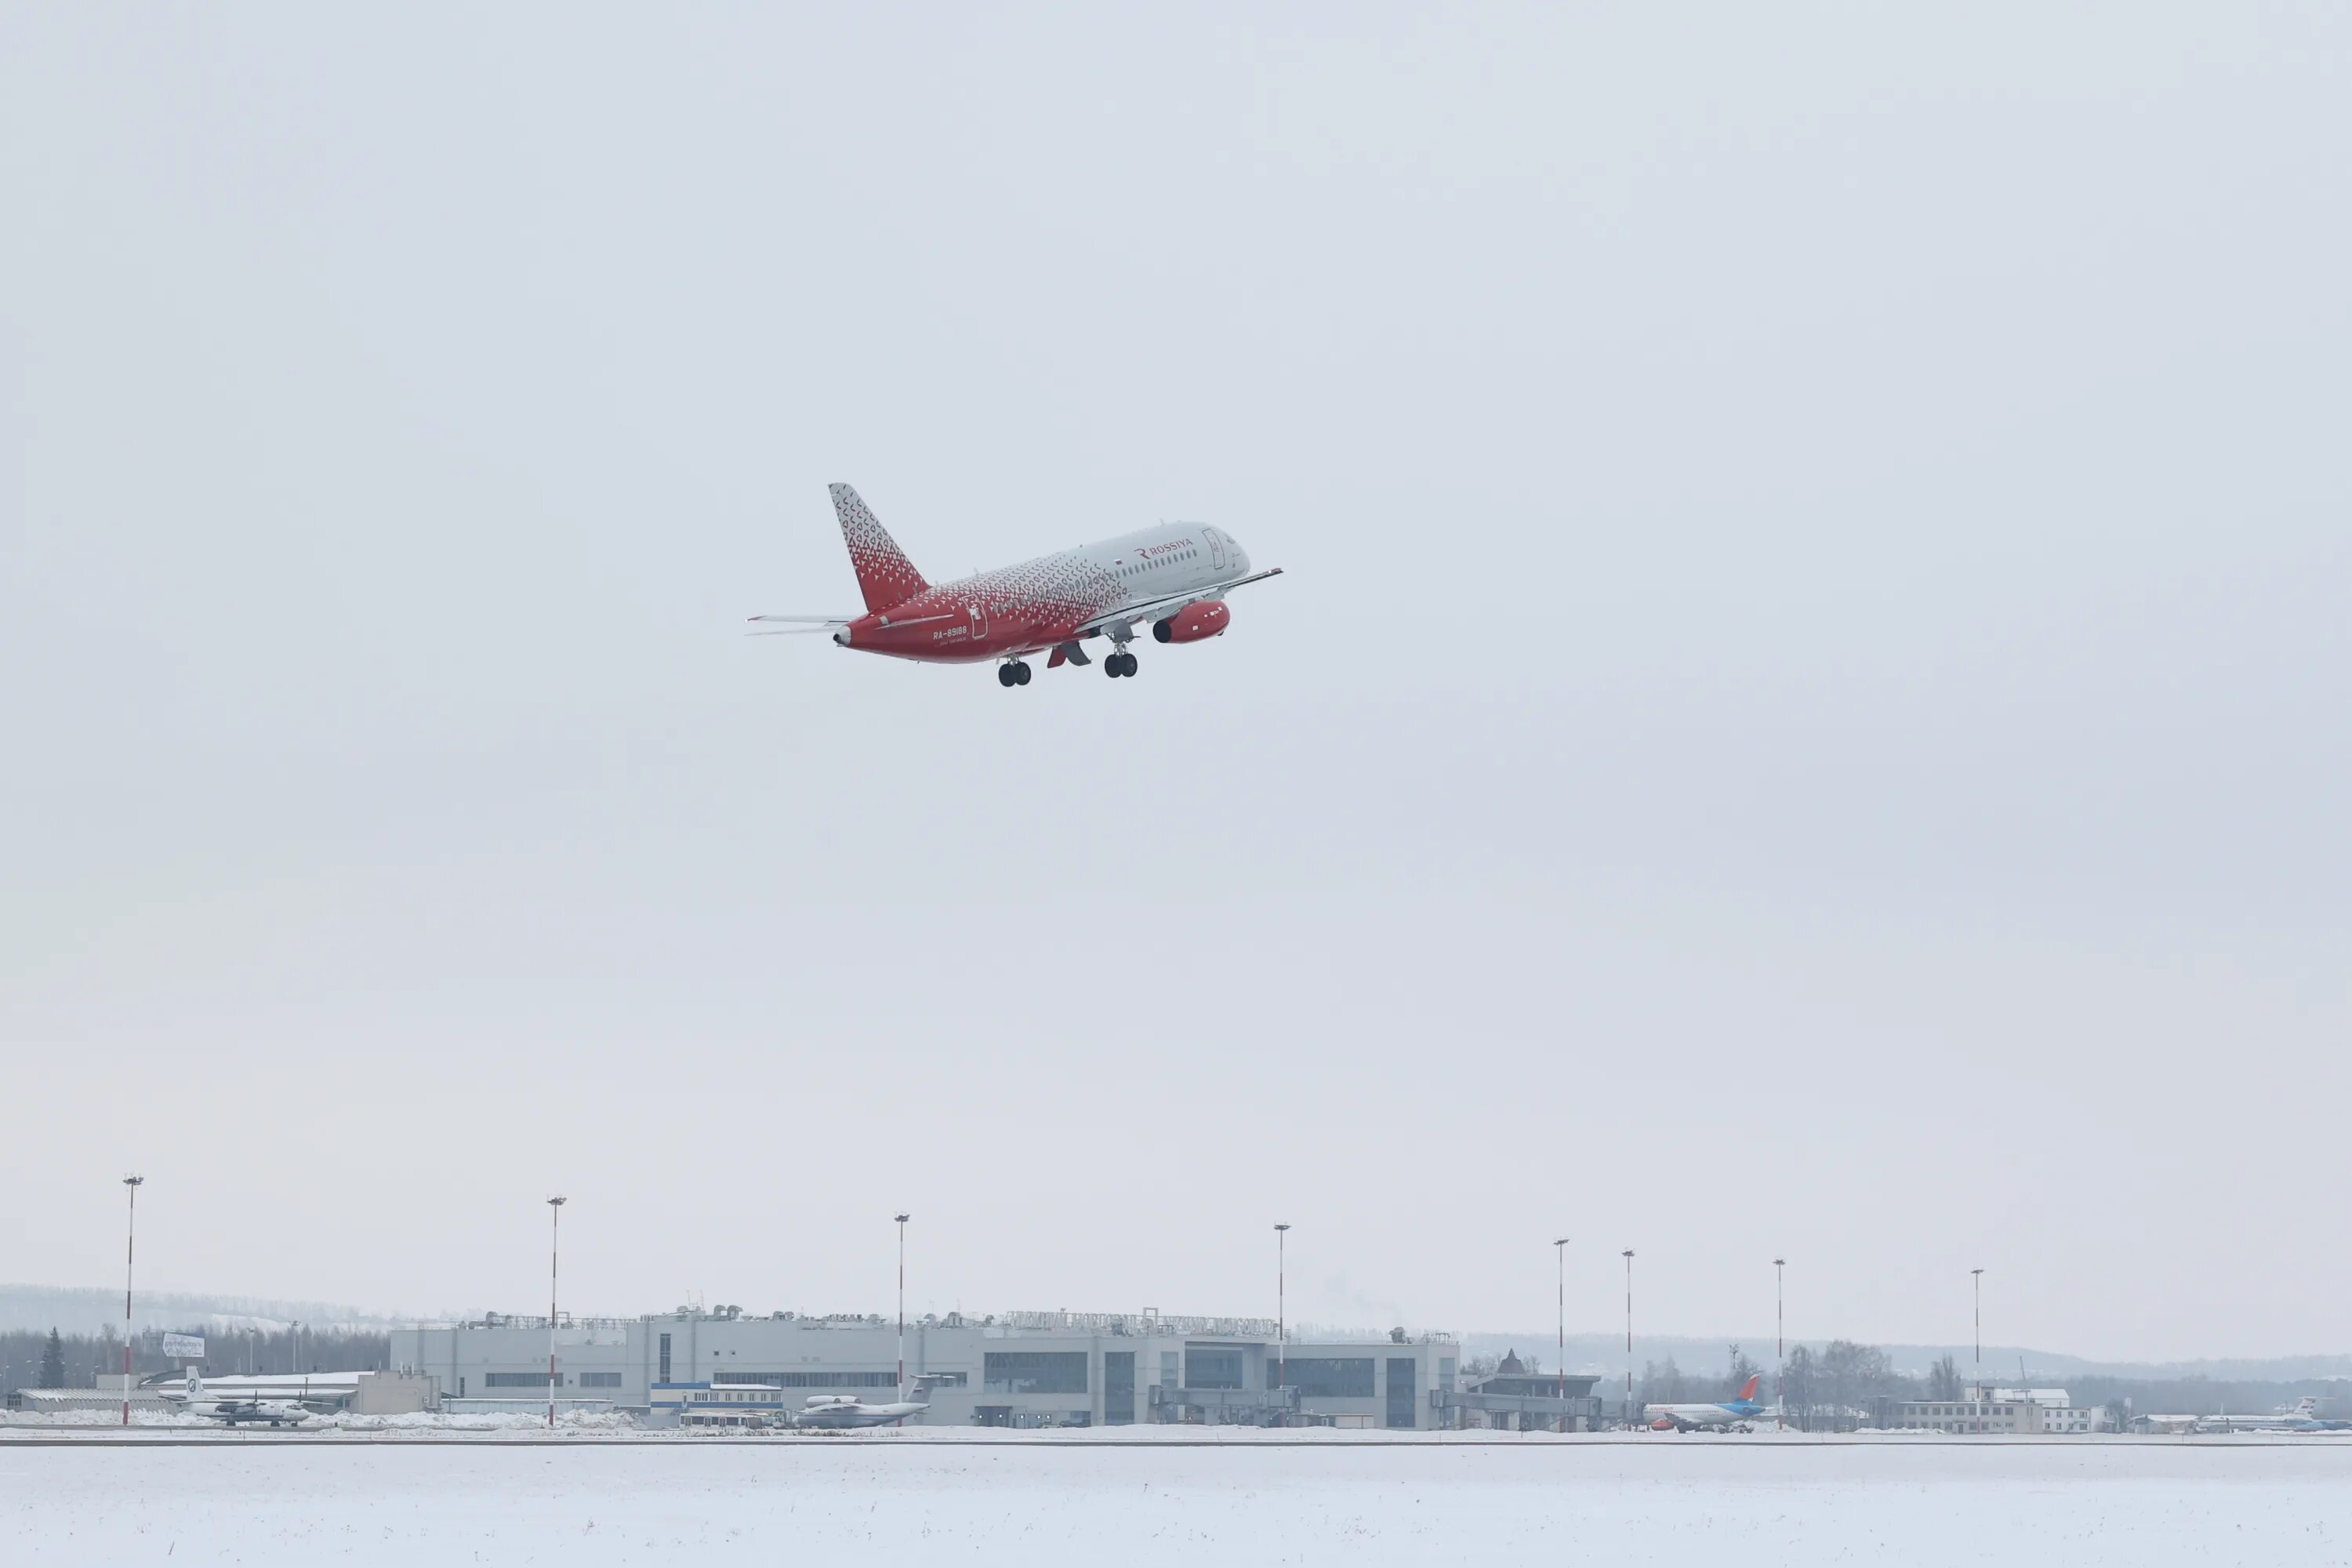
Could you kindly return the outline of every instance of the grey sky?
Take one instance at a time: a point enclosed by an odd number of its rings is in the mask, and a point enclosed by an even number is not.
[[[1920,1341],[1966,1333],[1968,1268],[1984,1265],[1996,1338],[2116,1357],[2344,1349],[2340,1132],[2352,1026],[2347,647],[2352,15],[2335,5],[1962,5],[1012,8],[13,7],[0,14],[0,1278],[98,1283],[120,1267],[120,1172],[144,1169],[142,1270],[157,1286],[522,1310],[543,1292],[544,1193],[567,1190],[567,1299],[582,1308],[883,1306],[893,1210],[914,1209],[919,1306],[1270,1310],[1273,1220],[1292,1221],[1296,1314],[1461,1328],[1549,1321],[1553,1235],[1571,1234],[1577,1322],[1615,1321],[1618,1248],[1640,1247],[1643,1322],[1664,1332],[1768,1329],[1772,1255],[1791,1256],[1791,1331]],[[1238,595],[1231,636],[1145,655],[1139,680],[1044,669],[1030,689],[740,635],[743,616],[857,604],[824,486],[849,479],[934,579],[1178,516],[1215,521],[1289,576]]]

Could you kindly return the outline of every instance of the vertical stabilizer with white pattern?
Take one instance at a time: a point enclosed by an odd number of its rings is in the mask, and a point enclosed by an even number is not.
[[[829,489],[868,612],[880,612],[891,608],[925,591],[929,586],[850,485],[835,482]]]

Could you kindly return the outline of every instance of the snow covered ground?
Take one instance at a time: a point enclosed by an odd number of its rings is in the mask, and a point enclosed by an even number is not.
[[[1068,1441],[967,1447],[934,1442],[567,1444],[530,1447],[493,1438],[454,1446],[352,1441],[115,1446],[0,1444],[0,1562],[31,1563],[775,1563],[822,1551],[865,1559],[1040,1565],[1187,1563],[1396,1564],[1613,1555],[1651,1563],[1976,1564],[1995,1557],[2083,1563],[2352,1563],[2352,1446],[2126,1443],[2014,1446],[1655,1442],[1418,1446],[1286,1442],[1184,1448]]]

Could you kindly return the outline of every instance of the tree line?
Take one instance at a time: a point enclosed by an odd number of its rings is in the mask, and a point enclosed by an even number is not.
[[[173,1331],[204,1336],[207,1356],[198,1368],[205,1376],[384,1369],[389,1358],[389,1332],[304,1325],[297,1333],[290,1326],[251,1331],[194,1328]],[[122,1340],[110,1327],[95,1334],[20,1330],[0,1331],[0,1394],[25,1388],[93,1387],[99,1374],[121,1373]],[[162,1327],[138,1330],[131,1342],[134,1376],[177,1371],[184,1364],[163,1354]]]
[[[1810,1429],[1835,1429],[1893,1417],[1892,1405],[1906,1402],[1958,1402],[1974,1379],[1948,1353],[1918,1375],[1895,1371],[1883,1348],[1838,1339],[1817,1351],[1801,1344],[1790,1350],[1778,1375],[1732,1345],[1723,1372],[1685,1373],[1671,1359],[1645,1363],[1636,1386],[1635,1400],[1641,1405],[1715,1403],[1732,1398],[1749,1374],[1763,1373],[1757,1399],[1768,1407],[1775,1404],[1776,1384],[1784,1391],[1780,1401],[1789,1424]],[[2270,1414],[2310,1394],[2322,1399],[2321,1414],[2352,1419],[2352,1380],[2318,1378],[2295,1381],[2218,1380],[2203,1377],[2138,1378],[2087,1373],[2026,1373],[2025,1381],[2043,1386],[2063,1386],[2075,1407],[2104,1407],[2136,1414]],[[1987,1372],[1986,1382],[2002,1387],[2016,1386],[2019,1380]],[[1608,1378],[1596,1392],[1608,1397]]]

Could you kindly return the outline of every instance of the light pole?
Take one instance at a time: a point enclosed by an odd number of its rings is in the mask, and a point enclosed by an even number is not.
[[[1625,1418],[1629,1430],[1634,1426],[1633,1386],[1633,1249],[1627,1248],[1622,1253],[1625,1269],[1626,1336]]]
[[[1277,1236],[1277,1387],[1286,1387],[1286,1232],[1291,1226],[1286,1223],[1276,1223],[1274,1227]]]
[[[557,1388],[557,1299],[558,1265],[560,1255],[560,1212],[567,1198],[559,1194],[545,1200],[551,1210],[551,1304],[548,1321],[549,1341],[548,1390],[549,1394],[547,1423],[551,1429],[555,1426]]]
[[[1981,1279],[1984,1269],[1978,1268],[1971,1270],[1974,1300],[1974,1374],[1976,1384],[1973,1399],[1980,1402],[1983,1397],[1983,1383],[1981,1372]]]
[[[299,1373],[299,1334],[300,1323],[298,1319],[289,1323],[289,1377]]]
[[[137,1189],[143,1184],[143,1176],[131,1173],[122,1178],[128,1195],[126,1231],[126,1283],[122,1372],[123,1381],[121,1423],[126,1428],[129,1424],[132,1366],[131,1325],[133,1264],[135,1253],[135,1200]]]
[[[1776,1424],[1781,1429],[1785,1430],[1785,1344],[1784,1281],[1785,1258],[1777,1258],[1773,1260],[1776,1272]]]
[[[898,1400],[902,1403],[908,1399],[904,1367],[905,1305],[905,1258],[906,1227],[910,1216],[907,1212],[895,1215],[898,1241]]]
[[[1554,1241],[1558,1279],[1558,1362],[1556,1367],[1557,1396],[1561,1402],[1558,1430],[1563,1433],[1569,1430],[1565,1401],[1565,1319],[1564,1248],[1570,1238],[1563,1237]]]

